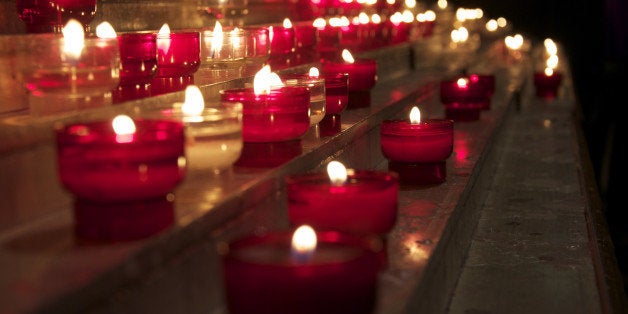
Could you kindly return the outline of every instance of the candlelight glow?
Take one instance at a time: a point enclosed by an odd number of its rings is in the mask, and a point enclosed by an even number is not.
[[[223,42],[224,40],[224,36],[221,24],[217,21],[216,20],[215,26],[212,32],[211,45],[210,55],[213,59],[222,49]]]
[[[380,24],[382,20],[380,15],[376,14],[373,14],[371,17],[371,21],[375,24]]]
[[[544,41],[544,45],[548,54],[552,55],[556,55],[558,49],[556,44],[552,39],[548,38],[547,37]]]
[[[342,57],[345,62],[350,63],[354,63],[355,61],[355,60],[352,55],[347,49],[343,49],[342,53]]]
[[[262,69],[255,74],[254,79],[253,85],[255,95],[267,94],[270,93],[271,87],[277,87],[284,86],[280,78],[277,74],[272,72],[269,65],[265,65]]]
[[[326,22],[324,18],[318,18],[313,21],[313,26],[319,29],[324,29],[327,23]]]
[[[467,41],[467,40],[469,36],[468,30],[464,27],[460,27],[460,28],[452,30],[451,35],[452,42],[457,43],[463,42]]]
[[[107,39],[116,38],[117,36],[116,32],[111,24],[105,21],[105,22],[100,23],[96,28],[96,36],[100,38]]]
[[[409,118],[410,116],[410,122],[413,124],[419,124],[421,121],[421,114],[419,108],[416,106],[415,106],[411,109],[410,113]]]
[[[555,69],[557,68],[559,59],[557,55],[554,54],[549,57],[548,58],[546,61],[546,66],[550,68]]]
[[[497,30],[498,28],[498,22],[494,19],[490,19],[486,24],[486,29],[489,31],[493,32]]]
[[[364,12],[361,12],[358,16],[359,23],[362,24],[368,24],[370,20],[368,15]]]
[[[409,10],[404,10],[402,14],[402,21],[406,23],[412,23],[414,19],[414,17],[413,13]]]
[[[390,5],[394,5],[396,1],[394,0],[386,0],[386,3]]]
[[[320,72],[318,68],[314,67],[311,67],[309,70],[308,75],[311,77],[318,77],[320,76]]]
[[[283,21],[283,27],[286,28],[292,28],[293,26],[290,20],[291,19],[285,18]]]
[[[398,25],[403,21],[403,17],[401,13],[400,12],[396,12],[391,16],[390,15],[389,19],[394,25]]]
[[[128,116],[124,115],[117,115],[112,121],[112,125],[113,129],[116,134],[116,142],[121,143],[128,143],[133,141],[133,136],[136,132],[136,128],[135,124],[132,119]]]
[[[160,40],[160,38],[159,37],[157,40],[157,47],[159,51],[168,52],[170,47],[170,40],[164,39]],[[158,33],[158,36],[169,36],[171,32],[168,24],[166,23],[164,24],[163,24]]]
[[[417,3],[416,0],[405,0],[405,4],[407,8],[415,8]]]
[[[463,89],[468,87],[468,79],[464,78],[460,78],[456,81],[458,87]]]
[[[503,28],[507,26],[507,20],[503,17],[499,17],[497,20],[498,26]]]
[[[327,168],[327,172],[330,179],[332,185],[343,185],[346,181],[348,176],[346,167],[341,163],[337,161],[332,161],[328,163]]]
[[[158,33],[160,35],[169,35],[171,32],[168,24],[166,23],[164,24],[163,24]]]
[[[436,19],[436,15],[434,11],[430,10],[428,10],[423,13],[418,13],[416,16],[416,20],[419,22],[433,21]]]
[[[185,90],[185,100],[180,110],[186,115],[197,116],[201,114],[204,108],[204,99],[202,94],[200,90],[197,86],[193,85],[188,85]]]
[[[443,10],[447,8],[448,4],[447,0],[438,0],[437,5],[440,9],[444,9]]]
[[[515,50],[517,50],[521,48],[523,44],[523,39],[522,35],[518,34],[517,34],[513,36],[506,36],[505,39],[505,45],[509,48]]]
[[[317,237],[315,232],[313,228],[307,225],[303,225],[296,229],[293,235],[291,245],[293,256],[296,260],[301,261],[307,260],[308,257],[315,251],[317,244]]]
[[[549,77],[550,76],[552,76],[554,72],[553,69],[548,67],[549,68],[545,68],[544,73],[545,75]]]
[[[229,33],[231,34],[230,41],[234,48],[235,49],[239,48],[241,43],[241,38],[238,34],[242,31],[238,28],[236,27]]]
[[[81,54],[84,47],[84,30],[82,24],[76,20],[70,19],[67,24],[63,27],[62,31],[64,39],[63,44],[63,51],[65,55],[75,60],[79,58]]]

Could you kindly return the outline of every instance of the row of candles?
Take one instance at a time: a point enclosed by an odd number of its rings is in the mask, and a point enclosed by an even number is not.
[[[374,307],[378,273],[386,267],[385,240],[397,220],[399,184],[428,185],[440,184],[446,181],[446,161],[453,151],[454,123],[479,120],[481,111],[491,109],[490,101],[495,89],[495,77],[491,74],[471,73],[440,81],[440,96],[446,112],[444,119],[421,119],[419,108],[412,108],[408,118],[386,120],[380,125],[381,152],[389,161],[389,171],[354,170],[336,162],[328,163],[327,173],[294,174],[285,177],[289,220],[294,229],[241,238],[226,245],[222,251],[226,297],[230,312],[369,313]],[[193,84],[187,84],[184,102],[156,112],[142,112],[139,117],[117,116],[112,120],[78,123],[56,129],[59,173],[62,184],[76,197],[75,217],[79,236],[102,237],[103,212],[116,212],[130,204],[142,204],[143,208],[163,203],[155,200],[168,200],[189,169],[223,170],[237,164],[247,143],[282,143],[299,141],[310,126],[318,124],[329,115],[340,115],[347,106],[351,93],[368,91],[377,84],[377,65],[374,60],[354,58],[348,50],[343,50],[344,60],[322,60],[319,74],[316,68],[307,73],[279,76],[266,64],[255,75],[252,87],[220,91],[221,101],[206,106],[201,91]],[[205,60],[199,50],[197,62],[187,60],[188,50],[170,40],[191,37],[196,43],[203,42],[198,31],[169,34],[170,41],[161,42],[161,54],[153,65],[167,77],[182,77]],[[65,40],[63,58],[71,64],[68,71],[71,92],[84,88],[78,55],[89,54],[88,38],[81,45]],[[118,42],[120,36],[102,35],[93,45],[101,53],[108,51],[105,41]],[[162,230],[173,217],[165,208],[157,225],[150,226],[152,232]],[[219,40],[208,40],[209,53],[204,58],[216,59],[224,53],[216,49]],[[122,233],[120,238],[144,236],[150,232]],[[217,60],[209,68],[223,69],[231,65]],[[94,81],[98,76],[92,71],[83,78],[85,82]],[[144,62],[136,68],[140,73],[148,68]],[[152,38],[161,36],[143,32],[138,35]],[[230,30],[220,38],[231,36],[237,30]]]

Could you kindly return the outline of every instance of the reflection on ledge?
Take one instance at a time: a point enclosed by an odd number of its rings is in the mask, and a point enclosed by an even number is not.
[[[236,161],[235,165],[241,167],[264,168],[276,167],[285,163],[302,154],[302,146],[300,140],[292,140],[294,141],[258,143],[246,142],[245,141],[240,158]]]
[[[327,114],[319,123],[319,133],[321,137],[332,136],[340,133],[342,129],[341,128],[341,118],[340,114]]]

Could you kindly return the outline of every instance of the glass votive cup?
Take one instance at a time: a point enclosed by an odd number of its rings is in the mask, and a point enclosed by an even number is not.
[[[310,94],[307,88],[295,86],[287,86],[280,88],[272,89],[267,93],[256,95],[253,88],[245,88],[220,91],[222,101],[243,103],[243,142],[278,142],[298,139],[307,132],[310,125],[309,111],[310,105]]]
[[[157,73],[156,77],[177,77],[192,76],[199,68],[201,63],[200,52],[200,32],[192,31],[182,31],[180,32],[172,32],[168,34],[157,34]]]
[[[160,117],[168,119],[172,119],[182,122],[185,128],[185,153],[189,169],[206,169],[218,173],[229,168],[237,161],[241,154],[243,146],[242,131],[242,104],[238,103],[219,101],[205,103],[205,107],[201,112],[192,114],[184,113],[181,109],[182,103],[175,103],[171,108],[160,111]]]
[[[164,197],[173,191],[185,175],[184,143],[184,128],[182,122],[160,120],[136,119],[134,123],[137,130],[131,134],[119,134],[115,132],[112,120],[100,120],[61,126],[56,129],[57,158],[59,175],[62,185],[77,198],[95,203],[107,203],[126,202]]]
[[[323,119],[326,113],[326,99],[325,78],[311,77],[306,74],[287,74],[282,76],[283,81],[286,86],[299,86],[307,88],[310,93],[310,108],[309,112],[310,120],[310,125],[316,125]]]
[[[322,68],[321,72],[324,74],[348,73],[349,78],[348,81],[348,92],[354,92],[367,91],[373,88],[377,82],[377,64],[375,59],[360,59],[358,58],[352,63],[341,61],[336,61],[326,60],[322,62]]]
[[[295,51],[296,45],[296,41],[294,27],[285,27],[278,25],[273,25],[268,27],[269,32],[271,55],[282,55],[289,54]]]
[[[345,110],[349,102],[348,91],[348,79],[349,77],[347,73],[331,73],[322,75],[325,81],[326,110],[326,114],[340,114]]]
[[[268,27],[242,27],[245,33],[246,47],[246,64],[252,66],[260,66],[268,61],[270,55],[271,47]]]
[[[543,72],[535,72],[533,75],[533,81],[535,88],[535,92],[537,97],[548,99],[554,99],[558,94],[558,90],[560,85],[562,81],[562,73],[558,71],[554,71],[550,76]]]
[[[227,69],[240,68],[244,65],[247,52],[247,43],[245,30],[239,29],[233,29],[229,30],[226,28],[219,32],[212,30],[203,30],[201,33],[201,67],[213,69]]]
[[[90,32],[90,24],[95,16],[97,5],[97,0],[67,0],[61,1],[43,0],[16,0],[16,7],[18,16],[25,24],[27,33],[60,33],[65,25],[70,19],[74,19],[80,22],[83,26],[86,32]]]
[[[231,314],[251,313],[294,313],[309,314],[322,313],[335,314],[348,313],[363,314],[372,313],[375,307],[377,284],[377,275],[380,269],[380,262],[379,258],[384,246],[380,238],[369,236],[358,236],[335,231],[315,230],[317,245],[310,258],[303,261],[296,261],[291,252],[291,241],[293,230],[279,230],[262,234],[243,237],[220,246],[221,250],[227,307]]]
[[[120,52],[120,60],[121,64],[120,71],[120,86],[130,86],[140,84],[149,84],[151,80],[157,74],[157,37],[156,33],[142,32],[136,33],[123,33],[118,35],[118,40]]]
[[[451,119],[455,121],[472,121],[479,120],[481,110],[486,106],[485,103],[487,99],[485,88],[481,84],[473,82],[468,78],[455,78],[440,81],[440,97],[441,101],[445,107],[445,114],[447,119]],[[465,79],[466,83],[462,84],[460,82],[461,79]]]
[[[31,115],[37,116],[72,111],[85,108],[105,106],[111,104],[111,91],[118,86],[120,79],[120,58],[118,40],[93,37],[86,37],[80,55],[76,56],[69,52],[64,52],[64,38],[53,34],[44,34],[35,36],[27,45],[27,49],[21,57],[21,66],[26,87],[29,91],[29,103]]]

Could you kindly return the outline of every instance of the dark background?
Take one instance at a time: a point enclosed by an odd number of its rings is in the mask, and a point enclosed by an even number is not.
[[[550,37],[556,41],[569,58],[574,84],[582,115],[581,123],[588,145],[608,225],[613,241],[620,270],[623,274],[625,291],[628,291],[628,209],[625,203],[624,195],[628,195],[625,190],[628,179],[627,150],[628,146],[627,127],[628,114],[622,115],[628,105],[628,73],[627,69],[628,51],[628,0],[528,0],[524,1],[506,0],[460,0],[454,2],[456,7],[482,8],[486,16],[492,18],[503,16],[512,24],[514,30],[537,41]]]

